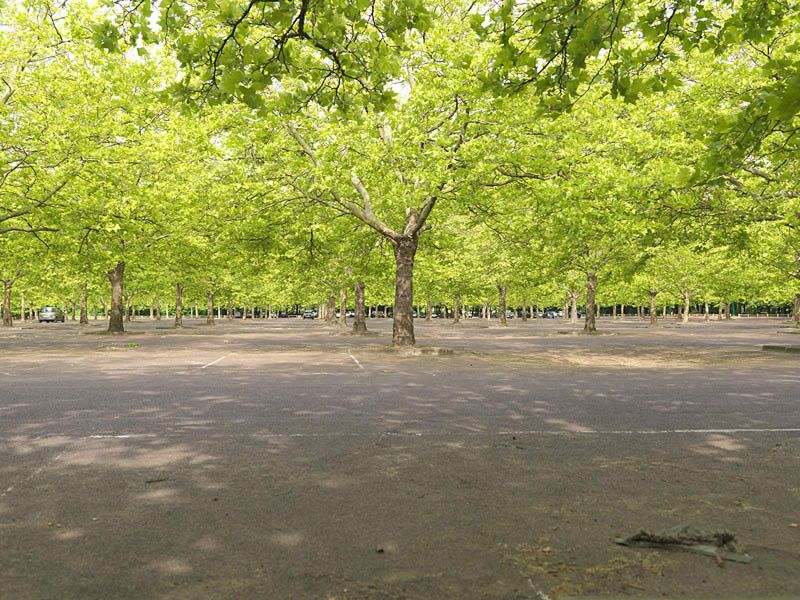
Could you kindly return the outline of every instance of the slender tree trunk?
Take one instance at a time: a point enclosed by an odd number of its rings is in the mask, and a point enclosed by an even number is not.
[[[130,317],[130,303],[127,296],[123,295],[123,303],[124,321],[126,322],[130,322],[131,318]]]
[[[426,315],[425,320],[427,321],[431,321],[432,317],[432,307],[431,300],[427,298],[426,303]]]
[[[507,285],[498,285],[497,287],[499,294],[499,310],[500,326],[507,326],[506,311],[506,301]]]
[[[365,334],[367,331],[365,313],[365,285],[363,281],[359,281],[355,286],[355,318],[353,326],[353,334]]]
[[[725,319],[729,321],[732,317],[731,308],[731,303],[726,303],[725,306]]]
[[[597,278],[596,273],[590,271],[587,275],[587,297],[586,314],[584,328],[584,333],[596,333],[595,301],[597,286]]]
[[[108,333],[120,333],[124,332],[123,316],[123,285],[125,262],[119,262],[114,269],[107,272],[107,277],[111,285],[111,307]]]
[[[724,304],[721,300],[718,306],[718,311],[717,320],[723,320]]]
[[[619,320],[624,320],[625,314],[625,304],[621,304],[620,307]]]
[[[88,312],[87,291],[85,283],[81,288],[80,305],[80,312],[79,325],[89,325]]]
[[[346,288],[341,288],[339,292],[340,315],[338,321],[338,326],[342,328],[346,328],[347,324],[346,317],[347,295]]]
[[[461,299],[459,294],[456,294],[454,297],[453,323],[456,324],[460,322],[460,318],[461,310],[460,312],[461,304]]]
[[[413,279],[414,261],[419,239],[415,236],[399,238],[394,244],[396,279],[393,319],[393,345],[398,346],[415,345],[414,327],[412,310],[413,298]]]
[[[100,299],[100,301],[102,308],[103,319],[108,319],[108,309],[107,305],[104,300],[105,299]]]
[[[649,290],[650,302],[650,326],[658,326],[657,308],[656,303],[657,290]]]
[[[183,289],[182,284],[178,283],[176,285],[176,305],[174,327],[179,328],[183,327]]]
[[[577,310],[577,293],[573,291],[574,292],[570,292],[571,304],[570,323],[576,323],[578,319]],[[588,303],[587,305],[587,311],[588,309]]]
[[[11,303],[11,294],[14,281],[13,279],[5,279],[3,282],[3,288],[2,319],[4,327],[13,327],[13,321]]]
[[[217,318],[218,320],[222,320],[222,307],[223,306],[219,305],[217,307]]]
[[[162,317],[161,310],[160,299],[156,299],[155,312],[155,317],[157,321],[160,321]]]
[[[234,310],[233,303],[232,299],[228,299],[227,304],[227,309],[226,318],[229,320],[233,320],[234,316]]]
[[[154,320],[155,316],[155,311],[154,306],[151,302],[149,305],[149,320]]]
[[[684,289],[684,307],[682,319],[682,323],[689,323],[690,301],[690,294],[688,289]]]
[[[527,307],[527,300],[523,300],[522,307],[522,317],[521,317],[523,322],[527,322],[528,318]]]
[[[20,295],[21,299],[21,312],[20,317],[22,322],[26,322],[26,315],[25,298],[24,293]]]
[[[601,308],[599,304],[596,304],[596,309],[595,313],[597,318],[601,317],[600,316],[600,310]]]
[[[207,319],[206,321],[207,325],[215,325],[214,310],[213,300],[214,296],[212,291],[210,289],[207,293]]]
[[[710,312],[709,305],[708,301],[704,301],[704,319],[707,323],[710,319]]]
[[[570,293],[568,292],[564,299],[563,305],[563,309],[562,320],[565,321],[569,321],[570,317]]]
[[[612,320],[617,320],[618,317],[617,312],[617,304],[615,303],[612,307]]]
[[[93,307],[93,319],[94,321],[98,320],[98,308],[96,304],[94,304]]]

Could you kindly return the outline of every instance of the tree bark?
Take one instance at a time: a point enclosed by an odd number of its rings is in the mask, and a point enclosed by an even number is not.
[[[597,278],[596,273],[590,271],[587,275],[587,294],[586,313],[583,333],[595,333],[596,329],[595,302],[597,286]]]
[[[359,281],[355,286],[355,318],[353,326],[353,333],[361,335],[367,332],[365,312],[365,285],[363,281]]]
[[[650,326],[657,326],[658,324],[657,308],[656,303],[656,297],[658,292],[655,290],[649,290],[650,302]]]
[[[396,274],[393,319],[393,334],[392,341],[394,346],[415,345],[415,339],[412,306],[413,302],[413,277],[414,261],[419,239],[415,235],[398,238],[394,244],[395,264]]]
[[[13,327],[13,321],[11,309],[11,293],[14,281],[13,279],[5,279],[3,282],[4,289],[3,293],[2,314],[3,327]]]
[[[215,325],[213,298],[214,297],[213,293],[210,289],[207,293],[207,319],[206,321],[207,325]]]
[[[688,289],[684,289],[684,308],[682,318],[682,323],[689,323],[690,299],[690,294]]]
[[[430,300],[431,299],[427,299],[426,304],[426,315],[425,320],[427,321],[431,321],[432,317],[432,304]]]
[[[617,304],[615,303],[612,307],[612,320],[617,320],[618,317],[617,312]]]
[[[578,319],[577,312],[577,292],[572,291],[570,294],[571,303],[570,322],[572,323],[576,323]]]
[[[342,328],[346,328],[347,324],[346,317],[347,295],[346,288],[341,288],[339,292],[340,315],[338,321],[338,326]]]
[[[157,321],[160,321],[162,317],[161,310],[160,299],[156,299],[155,312],[155,317]]]
[[[20,294],[21,300],[21,312],[20,317],[22,322],[26,322],[26,316],[25,299],[24,294]]]
[[[178,283],[176,285],[176,305],[174,327],[179,328],[183,327],[183,289],[182,284]]]
[[[797,293],[794,300],[793,310],[793,314],[792,318],[793,322],[796,327],[800,327],[800,293]]]
[[[496,285],[499,293],[499,307],[498,309],[500,321],[501,326],[507,326],[506,311],[506,301],[507,285]]]
[[[87,291],[85,283],[81,288],[80,307],[80,312],[79,325],[89,325],[88,312]]]
[[[330,295],[326,306],[325,315],[325,322],[329,325],[333,325],[335,321],[335,312],[336,300],[334,295]]]
[[[732,317],[731,308],[731,303],[726,303],[725,306],[725,319],[729,321]]]
[[[107,271],[107,277],[111,285],[111,307],[108,331],[110,333],[120,333],[124,332],[123,316],[123,286],[125,263],[120,261],[113,270]]]
[[[461,310],[460,312],[461,304],[461,299],[459,294],[456,294],[454,297],[453,323],[456,324],[460,322],[460,318]]]
[[[234,316],[234,310],[233,303],[232,299],[228,299],[227,305],[227,309],[226,318],[229,320],[233,320]]]
[[[621,304],[620,307],[619,320],[624,320],[625,314],[625,304]]]
[[[708,322],[710,318],[710,314],[709,305],[708,301],[704,301],[704,319],[707,323]]]
[[[527,322],[528,318],[528,314],[527,311],[528,309],[527,304],[527,300],[523,300],[522,307],[522,317],[521,317],[523,322]]]

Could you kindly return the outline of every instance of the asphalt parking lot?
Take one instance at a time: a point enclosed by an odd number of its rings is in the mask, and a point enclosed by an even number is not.
[[[500,598],[631,597],[662,598],[800,598],[800,354],[761,348],[800,346],[800,334],[777,319],[668,323],[656,330],[630,317],[625,322],[600,320],[601,336],[578,336],[580,326],[557,321],[511,322],[506,329],[483,321],[418,323],[419,351],[399,352],[389,349],[391,321],[368,321],[372,335],[358,338],[319,322],[291,319],[221,322],[212,328],[197,320],[176,331],[167,322],[135,321],[124,336],[103,335],[104,324],[22,324],[0,332],[0,596],[7,598]],[[613,540],[644,528],[654,530],[681,524],[732,531],[753,560],[750,564],[722,563],[694,553],[620,547]]]

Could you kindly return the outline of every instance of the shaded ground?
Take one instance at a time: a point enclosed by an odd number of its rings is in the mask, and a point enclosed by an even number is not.
[[[539,320],[502,329],[479,321],[418,323],[418,342],[449,351],[443,354],[389,352],[390,323],[383,320],[367,324],[376,334],[362,339],[338,333],[316,322],[281,319],[169,330],[166,323],[134,322],[125,336],[101,336],[102,325],[29,325],[0,333],[0,598],[536,598],[539,591],[552,597],[800,597],[800,355],[761,351],[763,345],[799,345],[800,336],[776,320],[672,324],[653,331],[637,320],[599,323],[608,335],[574,336],[579,326]],[[749,565],[724,564],[694,554],[616,547],[614,537],[682,524],[733,530],[754,559]]]

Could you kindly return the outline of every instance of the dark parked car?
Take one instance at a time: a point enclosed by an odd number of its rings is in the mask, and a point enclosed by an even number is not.
[[[38,315],[38,319],[40,323],[45,322],[65,322],[65,316],[64,312],[60,309],[56,307],[42,307],[39,311]]]

